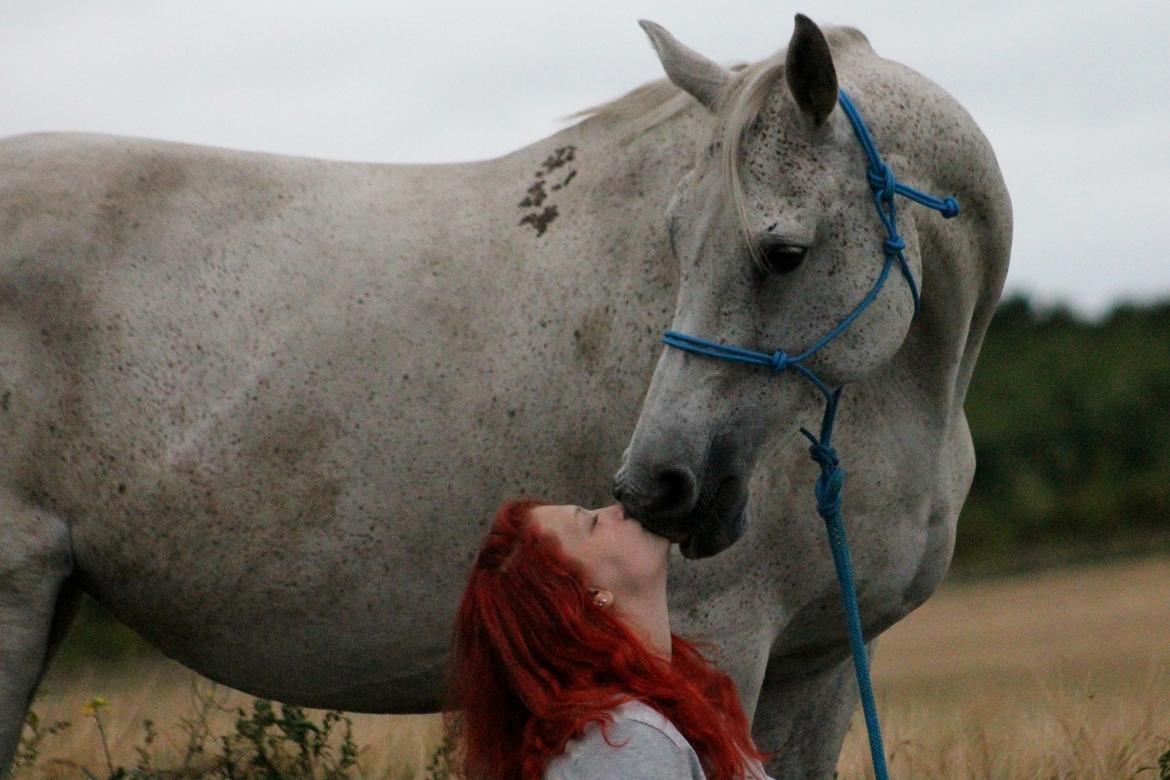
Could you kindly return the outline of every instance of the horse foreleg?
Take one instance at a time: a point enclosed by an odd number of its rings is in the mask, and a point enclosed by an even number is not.
[[[833,778],[843,741],[859,699],[852,660],[847,655],[841,663],[804,675],[766,673],[753,720],[753,739],[762,750],[781,750],[780,755],[766,766],[767,773],[779,780],[817,780]],[[871,658],[875,643],[871,641],[868,646]]]
[[[6,776],[21,735],[25,717],[33,695],[47,665],[53,637],[63,632],[63,621],[58,620],[55,630],[54,620],[62,585],[73,569],[69,529],[60,519],[4,491],[0,495],[0,777]],[[66,600],[76,600],[67,595]]]

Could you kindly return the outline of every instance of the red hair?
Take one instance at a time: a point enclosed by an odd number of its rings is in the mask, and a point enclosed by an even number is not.
[[[672,633],[672,659],[668,661],[650,651],[632,629],[611,611],[597,607],[588,593],[585,567],[567,555],[558,538],[530,524],[530,510],[547,502],[513,499],[502,504],[474,562],[458,610],[444,683],[444,727],[457,736],[454,760],[457,771],[468,780],[540,780],[547,761],[563,752],[569,740],[582,734],[587,723],[597,721],[608,742],[609,708],[637,698],[663,713],[694,747],[710,780],[733,780],[747,773],[743,755],[763,761],[774,757],[755,748],[734,681],[714,666],[692,643]]]

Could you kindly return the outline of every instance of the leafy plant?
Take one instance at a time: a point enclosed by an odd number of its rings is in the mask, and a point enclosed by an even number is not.
[[[26,715],[24,729],[20,738],[13,761],[13,769],[18,770],[34,766],[39,758],[41,744],[46,737],[58,734],[71,727],[71,723],[67,721],[56,721],[50,724],[42,724],[37,714],[31,708]]]
[[[255,699],[251,716],[239,707],[235,734],[223,736],[222,775],[229,780],[281,780],[285,778],[302,778],[316,780],[340,780],[349,776],[350,771],[356,764],[357,748],[352,738],[352,721],[338,711],[328,711],[319,725],[307,717],[302,708],[291,705],[280,705],[279,710],[269,700]],[[344,732],[338,754],[334,756],[328,740],[338,723],[344,724]]]
[[[460,721],[457,717],[453,728],[444,731],[440,744],[436,748],[425,769],[425,780],[452,780],[458,776],[455,770],[453,759],[458,738],[459,726]]]
[[[81,709],[82,715],[95,721],[106,765],[101,771],[64,759],[57,759],[53,762],[75,767],[88,780],[348,780],[356,770],[358,750],[352,735],[352,721],[340,711],[327,711],[318,723],[300,707],[276,704],[264,699],[253,700],[250,714],[243,707],[235,709],[235,730],[213,741],[210,717],[215,711],[228,712],[215,684],[203,691],[194,680],[191,688],[195,705],[193,714],[179,719],[178,728],[187,738],[177,766],[167,766],[154,755],[158,734],[154,721],[143,719],[143,738],[134,748],[137,759],[132,767],[115,764],[110,748],[106,723],[111,704],[103,697],[93,697]],[[36,766],[44,739],[71,726],[65,721],[44,725],[33,711],[29,713],[13,767],[24,773]],[[219,755],[208,750],[209,742],[221,746]]]

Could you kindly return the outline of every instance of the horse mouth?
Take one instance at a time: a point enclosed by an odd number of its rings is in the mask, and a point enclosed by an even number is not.
[[[702,497],[693,514],[694,521],[689,532],[679,540],[679,549],[685,558],[694,559],[710,557],[729,547],[742,536],[747,524],[746,515],[747,493],[742,487],[742,482],[736,475],[728,475],[721,480],[707,498]]]

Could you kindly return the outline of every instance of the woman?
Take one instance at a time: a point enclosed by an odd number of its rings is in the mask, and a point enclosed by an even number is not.
[[[691,643],[670,632],[666,588],[670,540],[648,532],[617,504],[595,510],[531,500],[510,500],[500,508],[474,562],[457,615],[446,682],[445,725],[457,733],[456,769],[469,780],[644,780],[766,778],[761,761],[772,757],[755,749],[733,680],[717,669]]]

